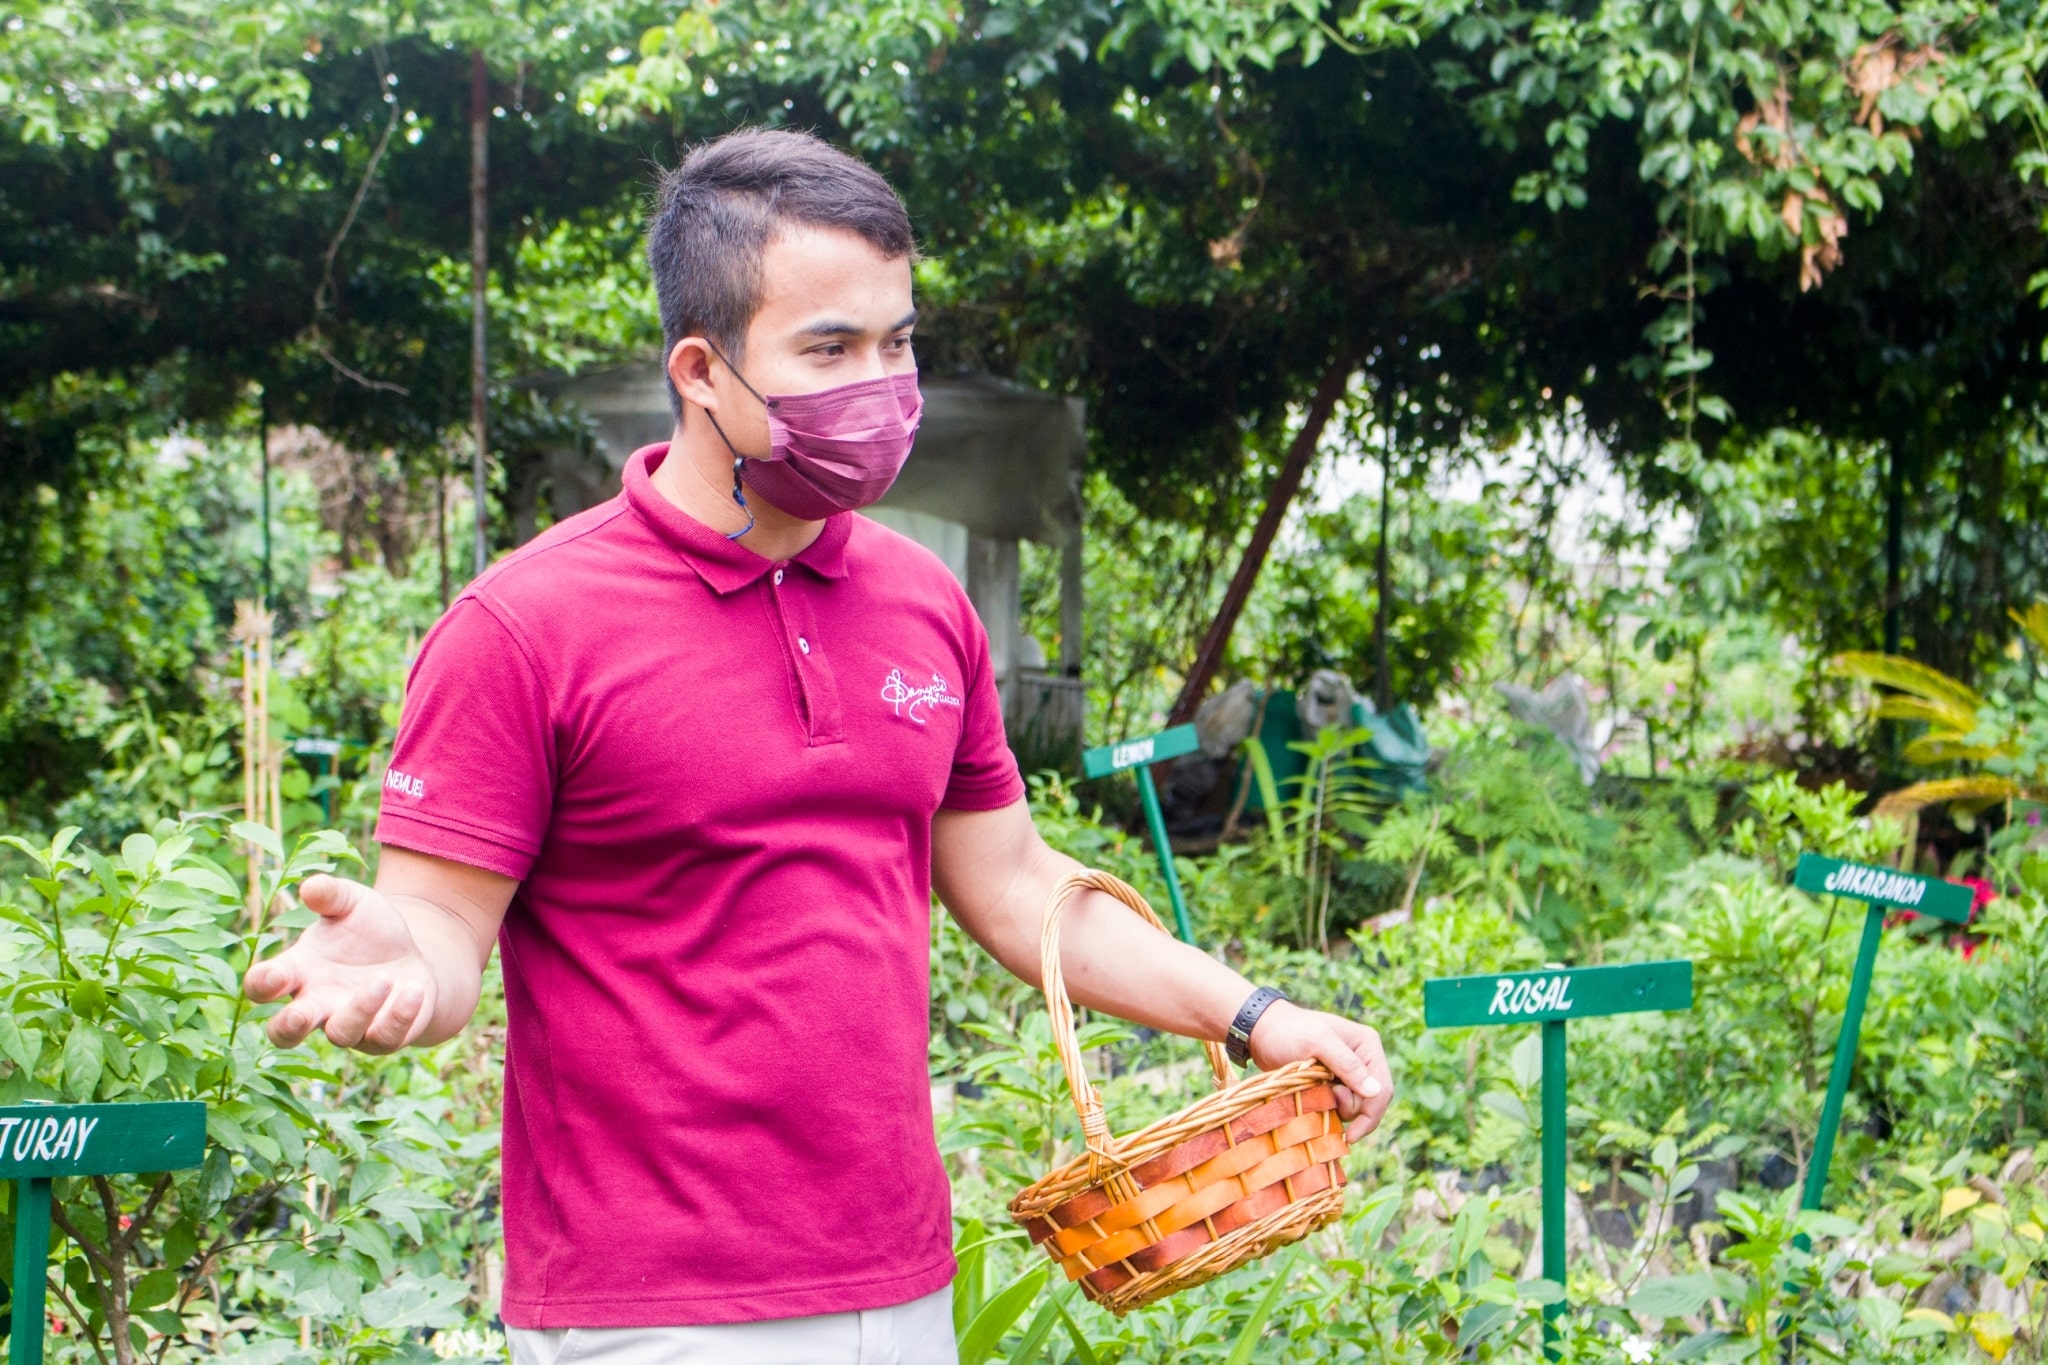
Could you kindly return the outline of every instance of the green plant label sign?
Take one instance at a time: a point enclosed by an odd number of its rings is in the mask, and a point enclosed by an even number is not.
[[[0,1179],[170,1171],[200,1165],[205,1150],[206,1105],[196,1101],[71,1105],[24,1105],[0,1107]]]
[[[1973,893],[1968,887],[1916,874],[1803,853],[1795,869],[1794,886],[1810,893],[1832,895],[1883,907],[1914,911],[1953,923],[1969,922]]]
[[[1552,969],[1528,972],[1434,979],[1424,983],[1425,1022],[1431,1028],[1535,1023],[1648,1011],[1686,1010],[1692,1006],[1692,962],[1677,960],[1637,964]]]
[[[1119,743],[1087,750],[1083,757],[1084,775],[1091,780],[1140,765],[1160,762],[1188,754],[1200,747],[1194,725],[1188,724],[1170,728],[1155,735],[1129,739]]]

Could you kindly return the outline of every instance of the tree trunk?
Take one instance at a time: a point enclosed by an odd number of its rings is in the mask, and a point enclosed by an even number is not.
[[[1374,634],[1375,674],[1374,684],[1375,710],[1382,715],[1392,708],[1393,698],[1389,660],[1390,572],[1388,539],[1391,478],[1391,434],[1388,435],[1389,448],[1382,453],[1382,480],[1376,560],[1376,604]]]
[[[475,444],[472,469],[475,525],[474,544],[474,572],[481,575],[488,562],[486,501],[487,415],[486,317],[487,246],[487,148],[490,111],[486,67],[482,52],[472,53],[470,116],[471,170],[470,180],[471,222],[472,377],[471,413]]]
[[[1179,724],[1191,719],[1219,670],[1227,644],[1288,508],[1301,487],[1322,432],[1349,380],[1352,365],[1348,354],[1333,360],[1313,396],[1303,425],[1295,437],[1216,614],[1204,638],[1171,713],[1170,723]]]
[[[1903,539],[1905,514],[1905,479],[1899,442],[1895,439],[1888,444],[1886,554],[1882,652],[1896,658],[1902,651],[1902,617]],[[1902,781],[1903,722],[1888,718],[1881,728],[1882,775],[1887,785],[1895,785]]]

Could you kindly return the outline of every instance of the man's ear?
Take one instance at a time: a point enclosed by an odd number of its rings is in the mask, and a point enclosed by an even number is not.
[[[668,354],[667,372],[677,391],[686,402],[716,414],[718,410],[718,397],[711,381],[712,351],[704,338],[692,336],[678,340]]]

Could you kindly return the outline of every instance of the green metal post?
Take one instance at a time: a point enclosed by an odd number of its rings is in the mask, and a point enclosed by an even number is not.
[[[1566,1237],[1565,1233],[1567,1074],[1566,1024],[1563,1020],[1550,1020],[1541,1024],[1542,1054],[1542,1156],[1542,1236],[1544,1277],[1563,1286],[1566,1282]],[[1556,1320],[1566,1309],[1563,1299],[1545,1306],[1544,1340],[1546,1356],[1555,1360],[1560,1352]]]
[[[15,1227],[9,1365],[43,1365],[52,1180],[48,1177],[29,1177],[14,1181]]]
[[[1825,1195],[1832,1153],[1858,1046],[1861,1025],[1887,910],[1883,905],[1871,905],[1867,913],[1848,994],[1820,1122],[1806,1176],[1801,1207],[1806,1210],[1820,1210]]]
[[[1136,767],[1136,775],[1148,828],[1158,856],[1174,915],[1178,936],[1185,942],[1194,942],[1157,791],[1148,764]]]

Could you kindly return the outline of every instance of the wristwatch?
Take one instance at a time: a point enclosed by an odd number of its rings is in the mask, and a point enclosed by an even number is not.
[[[1244,1066],[1250,1063],[1249,1044],[1252,1030],[1265,1011],[1275,1002],[1287,999],[1279,990],[1269,987],[1260,987],[1244,1002],[1229,1026],[1224,1044],[1226,1054],[1235,1065]]]

